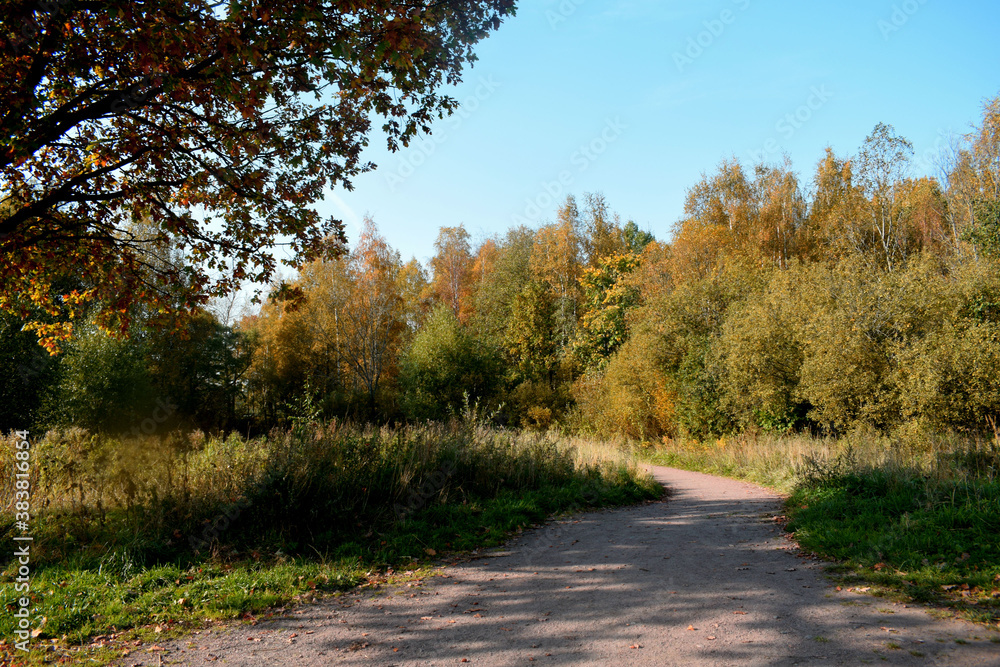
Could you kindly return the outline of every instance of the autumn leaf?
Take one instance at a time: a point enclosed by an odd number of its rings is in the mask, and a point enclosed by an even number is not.
[[[67,281],[88,290],[84,305],[95,310],[101,325],[124,336],[137,309],[156,314],[161,325],[239,287],[226,276],[267,284],[276,270],[275,243],[286,243],[293,267],[343,254],[347,243],[342,222],[319,214],[316,209],[330,187],[352,187],[353,178],[375,167],[361,158],[375,117],[383,117],[387,147],[393,151],[429,129],[429,118],[447,116],[457,105],[438,88],[461,79],[464,66],[475,59],[473,47],[515,12],[514,0],[476,0],[412,5],[391,0],[344,4],[326,0],[306,5],[290,0],[269,2],[265,11],[253,3],[219,5],[196,0],[156,0],[138,12],[120,12],[108,22],[105,7],[83,3],[60,4],[60,24],[67,29],[45,33],[45,48],[37,48],[33,38],[16,39],[0,52],[0,124],[6,141],[0,151],[0,179],[4,184],[0,216],[0,309],[27,320],[43,344],[54,353],[72,333],[67,324],[75,317],[64,308],[57,285]],[[13,3],[5,20],[17,26],[37,11],[31,3]]]

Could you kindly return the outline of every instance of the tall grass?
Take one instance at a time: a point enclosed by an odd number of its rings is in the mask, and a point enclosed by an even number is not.
[[[607,455],[552,434],[517,433],[492,429],[473,419],[442,424],[393,428],[299,421],[292,429],[249,440],[235,434],[223,439],[195,433],[128,439],[108,438],[77,429],[51,432],[32,444],[32,601],[38,616],[48,619],[39,637],[68,636],[71,640],[150,623],[254,613],[316,589],[350,587],[387,568],[413,565],[435,555],[501,543],[510,532],[556,512],[640,501],[658,496],[663,490],[629,457],[618,452]],[[13,481],[5,474],[0,483],[0,538],[13,529]],[[12,603],[14,563],[9,550],[0,555],[2,604]],[[13,438],[0,442],[0,465],[10,471],[13,460]],[[11,618],[0,617],[0,637],[9,634]]]
[[[574,444],[551,435],[506,432],[467,422],[396,428],[347,425],[336,422],[313,424],[248,440],[233,434],[224,440],[195,433],[118,440],[77,429],[50,432],[32,447],[33,505],[39,512],[36,541],[40,552],[60,558],[86,544],[119,544],[154,560],[189,550],[274,547],[286,553],[330,548],[357,534],[389,527],[436,505],[461,504],[549,487],[604,487],[608,479],[629,480],[639,488],[650,489],[627,456],[580,452]],[[12,522],[13,481],[5,478],[0,493],[4,529]],[[11,466],[14,445],[8,439],[0,452],[0,465]]]
[[[667,439],[655,446],[634,446],[633,450],[643,459],[653,463],[694,470],[751,481],[788,494],[806,480],[831,468],[841,471],[871,469],[889,470],[939,480],[994,479],[1000,472],[1000,437],[967,436],[951,432],[899,431],[889,436],[872,431],[858,430],[837,438],[807,434],[779,434],[750,431],[713,440]]]

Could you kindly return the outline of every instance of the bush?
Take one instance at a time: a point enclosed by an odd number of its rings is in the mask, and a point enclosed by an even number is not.
[[[411,420],[445,419],[450,414],[457,414],[465,402],[488,404],[500,388],[501,367],[498,355],[470,335],[447,306],[439,305],[432,313],[423,327],[413,340],[402,361],[400,374],[401,400],[403,411]]]
[[[733,306],[727,314],[722,333],[716,344],[716,353],[722,367],[721,404],[741,427],[759,426],[766,431],[784,432],[801,425],[808,407],[797,395],[804,355],[795,320],[796,289],[801,270],[777,272],[765,290]]]
[[[157,393],[146,363],[147,347],[140,339],[120,340],[112,338],[93,325],[89,325],[72,341],[61,364],[61,379],[47,417],[52,425],[75,426],[95,431],[122,432],[139,425],[150,416],[156,407]]]
[[[658,439],[665,435],[674,433],[677,427],[676,414],[677,393],[669,388],[669,378],[663,373],[664,351],[663,338],[653,331],[639,331],[628,340],[603,369],[590,371],[576,382],[573,388],[578,420],[588,428],[601,436],[618,436],[645,441]]]

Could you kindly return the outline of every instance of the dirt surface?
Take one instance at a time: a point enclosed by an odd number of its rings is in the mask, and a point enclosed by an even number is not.
[[[857,592],[837,591],[819,563],[800,556],[774,519],[781,509],[780,497],[760,487],[711,476],[665,468],[653,468],[656,478],[675,492],[669,500],[626,509],[582,514],[525,533],[503,549],[466,563],[445,568],[424,583],[331,598],[268,621],[203,632],[162,646],[165,651],[135,652],[122,664],[243,665],[548,665],[843,665],[875,664],[1000,666],[1000,636],[981,626],[936,618],[924,608],[893,603]]]

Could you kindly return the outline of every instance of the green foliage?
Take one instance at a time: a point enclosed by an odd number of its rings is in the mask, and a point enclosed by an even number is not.
[[[546,431],[561,422],[572,400],[569,389],[565,383],[550,383],[546,381],[523,381],[504,394],[503,415],[511,424],[535,430]]]
[[[677,424],[685,432],[702,437],[725,433],[732,428],[732,420],[722,403],[723,376],[717,348],[729,308],[759,291],[762,274],[738,262],[719,266],[717,271],[707,277],[684,283],[657,303],[651,304],[649,311],[664,338],[664,371],[672,380],[677,396]]]
[[[730,417],[722,408],[721,383],[713,357],[711,342],[708,338],[694,338],[687,341],[688,346],[680,363],[674,371],[673,376],[678,388],[677,417],[678,424],[686,434],[699,439],[711,437],[729,432],[733,427]]]
[[[169,397],[177,405],[178,413],[201,429],[231,428],[240,416],[239,398],[242,382],[250,364],[253,347],[246,334],[222,325],[207,312],[200,312],[187,323],[182,337],[161,332],[149,332],[149,356],[146,363],[159,396]]]
[[[39,412],[46,398],[58,382],[58,359],[52,357],[38,345],[36,336],[22,330],[23,320],[8,314],[0,314],[0,433],[16,429],[25,429],[34,427],[39,417]]]
[[[584,291],[583,312],[572,350],[584,367],[594,364],[602,365],[628,338],[627,315],[639,303],[639,289],[626,280],[640,264],[637,255],[612,255],[602,259],[599,266],[585,271],[580,281]]]
[[[656,240],[653,234],[648,231],[640,229],[636,222],[629,220],[622,229],[622,234],[624,246],[626,251],[636,255],[641,254],[644,249],[651,243]]]
[[[826,426],[840,430],[866,425],[884,429],[896,428],[908,419],[936,426],[983,428],[986,415],[998,409],[996,380],[975,367],[976,358],[988,360],[1000,353],[999,343],[990,326],[975,327],[968,316],[971,297],[981,298],[993,292],[995,279],[980,268],[949,272],[936,259],[923,255],[894,273],[870,272],[857,263],[845,262],[834,270],[810,269],[815,286],[805,291],[798,318],[804,357],[797,394],[816,408],[810,416]]]
[[[478,337],[488,344],[498,349],[502,347],[505,332],[516,298],[523,288],[531,279],[531,255],[534,244],[534,232],[526,227],[517,227],[509,230],[499,245],[497,256],[491,271],[487,272],[476,285],[473,297],[474,311],[472,325]]]
[[[75,426],[102,432],[140,432],[165,431],[182,424],[208,429],[231,427],[237,420],[241,379],[249,364],[249,344],[242,335],[220,324],[209,314],[202,311],[195,315],[180,332],[166,332],[145,327],[137,320],[133,325],[130,338],[123,340],[110,336],[92,325],[69,344],[64,356],[59,358],[59,381],[45,402],[41,418],[49,425]]]
[[[987,419],[1000,414],[1000,383],[996,371],[1000,366],[1000,326],[992,323],[973,323],[963,327],[945,321],[940,328],[914,343],[900,354],[896,373],[900,387],[901,405],[904,416],[922,421],[935,428],[963,430],[984,428]]]
[[[558,353],[556,306],[547,284],[534,280],[527,283],[513,300],[511,311],[503,341],[505,355],[518,380],[542,380],[551,382],[558,362]]]
[[[409,418],[419,420],[444,418],[457,412],[465,401],[491,401],[500,387],[500,361],[492,350],[475,339],[461,324],[450,307],[439,303],[405,352],[401,365],[400,384],[402,392],[401,401],[404,412]]]
[[[76,426],[95,431],[123,431],[138,425],[150,415],[156,406],[156,395],[151,374],[145,364],[148,347],[141,338],[122,340],[113,338],[92,325],[74,339],[62,362],[62,375],[48,419],[55,424]]]
[[[965,240],[971,242],[983,256],[993,259],[1000,257],[1000,202],[993,200],[979,200],[974,205],[974,225],[966,231]]]
[[[590,370],[575,383],[573,390],[581,427],[603,436],[616,436],[645,441],[653,440],[676,431],[676,393],[671,387],[672,383],[664,372],[666,348],[664,339],[654,331],[644,327],[630,338],[603,368]]]
[[[742,427],[756,425],[767,431],[788,431],[800,422],[804,404],[796,397],[803,358],[802,347],[796,335],[794,312],[799,271],[776,272],[764,291],[753,295],[733,307],[728,313],[716,348],[722,369],[722,405]]]

